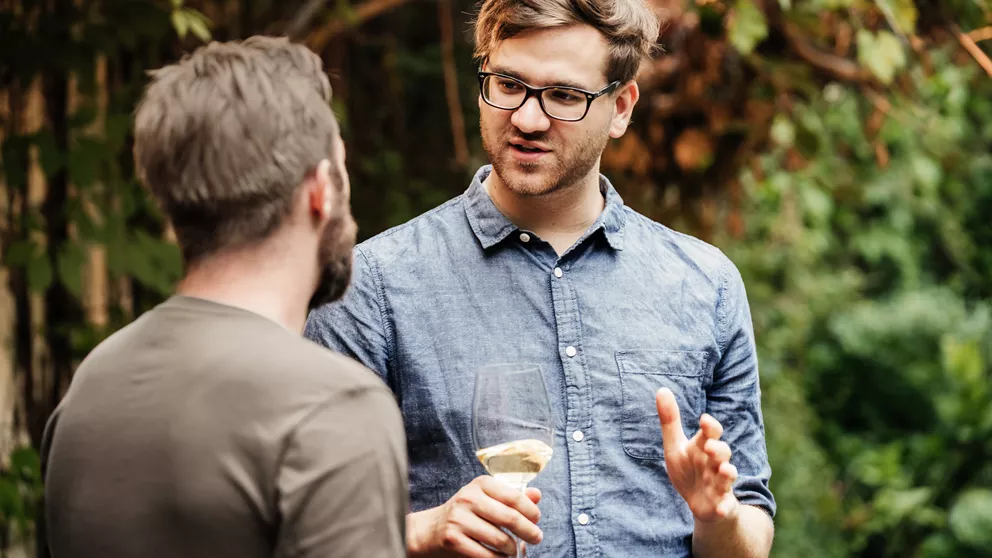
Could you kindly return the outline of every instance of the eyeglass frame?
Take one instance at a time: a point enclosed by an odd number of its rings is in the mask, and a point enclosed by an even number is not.
[[[595,92],[571,86],[555,85],[540,87],[533,87],[517,77],[497,72],[480,71],[477,74],[481,97],[486,104],[496,109],[515,111],[524,105],[531,96],[536,96],[543,113],[551,119],[566,122],[577,122],[583,120],[587,115],[591,107],[591,103],[598,98],[613,91],[622,83],[617,79],[600,90]],[[544,105],[543,92],[551,89],[562,89],[581,94],[587,99],[586,107],[581,117],[574,119],[566,119],[553,116],[547,111]],[[525,92],[523,99],[518,106],[511,108],[497,106],[488,100],[484,92],[484,79],[491,76],[512,80],[524,86]]]

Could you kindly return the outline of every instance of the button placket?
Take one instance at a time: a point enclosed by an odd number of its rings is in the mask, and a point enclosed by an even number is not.
[[[583,428],[587,430],[592,421],[589,392],[589,381],[579,349],[582,345],[580,317],[578,306],[571,284],[561,266],[553,266],[550,280],[555,322],[559,343],[559,357],[565,377],[565,432],[569,432],[573,442],[566,444],[569,463],[569,479],[571,498],[570,504],[577,556],[590,556],[598,554],[598,543],[594,527],[584,527],[592,522],[590,514],[595,504],[595,461],[593,453],[596,444],[582,443],[586,438]]]

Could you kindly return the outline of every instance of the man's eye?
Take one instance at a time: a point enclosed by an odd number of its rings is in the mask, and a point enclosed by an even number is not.
[[[566,103],[573,103],[579,101],[580,97],[576,94],[567,90],[552,90],[551,95],[553,100],[557,102]]]

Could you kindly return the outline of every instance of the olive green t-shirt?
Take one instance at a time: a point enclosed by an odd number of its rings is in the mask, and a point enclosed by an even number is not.
[[[405,519],[408,503],[406,448],[401,417],[390,390],[370,371],[351,360],[331,352],[252,312],[178,294],[144,315],[99,345],[80,365],[67,394],[49,422],[43,444],[47,541],[55,558],[211,558],[328,557],[397,558],[405,556]]]

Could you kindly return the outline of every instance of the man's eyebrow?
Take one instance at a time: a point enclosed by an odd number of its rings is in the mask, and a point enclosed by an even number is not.
[[[518,73],[503,67],[497,66],[491,66],[490,71],[512,77],[529,84],[531,83]],[[585,86],[569,80],[555,80],[549,85],[553,86],[568,87],[583,90],[588,90]]]

